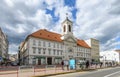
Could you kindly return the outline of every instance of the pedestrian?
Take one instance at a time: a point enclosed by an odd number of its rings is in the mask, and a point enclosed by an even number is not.
[[[64,69],[64,61],[61,62],[62,68],[63,71]]]
[[[69,70],[69,63],[70,62],[66,61],[67,70]]]
[[[89,61],[86,61],[86,67],[88,70],[89,65]]]
[[[103,63],[101,61],[100,65],[100,69],[102,67]]]

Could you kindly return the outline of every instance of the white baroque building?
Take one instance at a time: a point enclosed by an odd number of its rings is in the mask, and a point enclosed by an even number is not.
[[[62,34],[60,34],[48,31],[49,30],[43,29],[39,30],[27,36],[28,37],[24,40],[25,41],[21,43],[19,48],[20,62],[21,65],[34,64],[39,65],[46,64],[50,65],[55,64],[61,64],[62,59],[63,60],[67,60],[74,59],[78,62],[80,60],[84,60],[84,61],[88,60],[91,61],[91,47],[83,40],[78,39],[74,37],[73,33],[73,29],[72,28],[73,24],[72,21],[71,21],[66,17],[65,21],[61,24],[62,26]]]

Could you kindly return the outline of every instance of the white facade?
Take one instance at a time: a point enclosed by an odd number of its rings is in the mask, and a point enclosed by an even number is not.
[[[20,52],[21,60],[21,64],[26,64],[24,65],[31,64],[35,64],[39,65],[44,64],[61,64],[62,59],[63,60],[67,60],[74,59],[77,61],[82,60],[86,61],[87,60],[89,60],[90,62],[91,58],[91,48],[78,45],[77,43],[77,39],[73,36],[72,27],[72,22],[67,18],[62,24],[62,36],[60,37],[62,40],[62,42],[55,41],[43,39],[44,38],[39,38],[33,37],[31,36],[27,38],[23,44],[23,45],[20,46]]]
[[[119,53],[115,51],[102,51],[101,53],[100,51],[100,56],[101,56],[100,60],[103,61],[112,61],[119,62]]]
[[[91,38],[91,39],[86,40],[86,42],[91,48],[91,57],[93,61],[99,61],[100,56],[99,53],[99,41],[95,39]]]
[[[26,49],[24,56],[25,54],[24,58],[26,55],[28,60],[29,59],[29,62],[27,63],[32,64],[34,63],[39,65],[38,61],[39,57],[41,59],[41,63],[40,64],[45,64],[48,62],[46,62],[47,60],[45,59],[53,57],[51,58],[54,59],[55,58],[59,60],[56,61],[55,59],[55,63],[60,63],[63,57],[63,53],[64,55],[63,51],[64,49],[62,43],[52,41],[41,39],[30,37],[28,41],[24,44],[26,44],[25,51]],[[53,61],[52,64],[54,64]],[[29,57],[28,56],[29,54]]]
[[[30,37],[28,41],[24,43],[26,44],[25,45],[23,49],[22,47],[23,52],[22,53],[24,59],[22,60],[24,60],[23,63],[26,64],[48,64],[47,59],[48,58],[52,58],[52,62],[49,64],[60,64],[62,60],[68,60],[72,58],[75,58],[77,60],[90,60],[91,58],[91,52],[89,48],[85,48],[83,47],[77,46],[74,44],[67,43],[65,44],[58,42],[52,41],[41,39]],[[40,63],[38,62],[39,60],[37,59],[41,58],[41,62]]]
[[[0,27],[0,57],[5,58],[3,59],[8,59],[8,42],[7,37],[2,31]]]

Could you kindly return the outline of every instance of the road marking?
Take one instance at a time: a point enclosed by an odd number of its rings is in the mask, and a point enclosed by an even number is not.
[[[116,72],[109,74],[103,77],[108,77],[118,73],[120,72],[119,70],[118,72]]]

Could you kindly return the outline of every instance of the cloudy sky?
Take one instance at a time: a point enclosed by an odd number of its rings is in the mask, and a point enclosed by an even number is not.
[[[52,31],[59,33],[61,32],[61,23],[66,17],[66,13],[68,13],[69,19],[70,19],[74,22],[73,27],[74,34],[77,38],[84,39],[95,38],[99,40],[100,41],[101,51],[110,50],[112,50],[120,48],[120,0],[75,0],[1,0],[0,3],[0,26],[4,32],[8,35],[8,39],[10,44],[9,47],[9,53],[15,53],[18,51],[18,47],[21,41],[23,41],[28,34],[30,34],[35,31],[40,29],[44,29],[44,28],[49,30]]]

